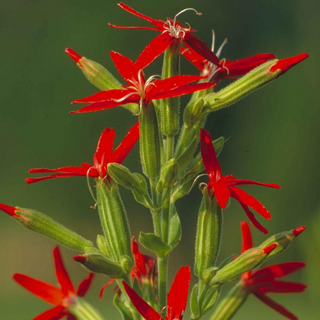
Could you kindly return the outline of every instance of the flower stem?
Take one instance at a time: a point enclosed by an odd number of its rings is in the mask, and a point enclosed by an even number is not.
[[[168,257],[162,259],[158,257],[157,262],[158,260],[158,294],[159,298],[158,303],[158,310],[160,310],[167,305],[166,299],[167,289],[167,273],[168,261]]]
[[[174,145],[174,136],[167,136],[166,145],[166,160],[168,161],[173,157]]]

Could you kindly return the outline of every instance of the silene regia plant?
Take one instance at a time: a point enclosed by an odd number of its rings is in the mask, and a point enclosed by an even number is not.
[[[286,318],[294,320],[298,317],[269,297],[268,293],[296,293],[305,291],[306,285],[280,279],[306,266],[303,262],[292,261],[260,267],[263,263],[282,253],[305,230],[304,226],[273,235],[257,246],[253,245],[250,227],[247,222],[241,221],[242,246],[238,255],[231,255],[223,261],[218,260],[221,243],[223,212],[232,198],[238,202],[251,225],[264,234],[269,232],[256,218],[255,213],[268,220],[272,217],[265,206],[243,189],[243,185],[254,185],[276,189],[281,187],[274,183],[264,183],[238,178],[230,174],[224,175],[217,157],[223,149],[225,141],[223,137],[214,138],[204,129],[208,115],[233,104],[247,95],[281,76],[309,56],[305,53],[279,60],[274,54],[264,53],[234,61],[221,57],[225,42],[215,51],[214,40],[211,49],[196,36],[196,30],[177,21],[187,10],[202,15],[192,8],[183,9],[172,19],[158,20],[140,13],[123,3],[118,3],[119,8],[148,22],[150,26],[121,26],[108,23],[110,27],[122,29],[147,29],[157,32],[156,37],[143,49],[136,62],[112,50],[109,55],[122,78],[120,82],[104,67],[68,48],[66,52],[76,63],[88,80],[101,91],[90,96],[74,100],[73,104],[81,104],[80,108],[70,113],[95,112],[121,106],[138,118],[118,147],[113,146],[115,131],[111,128],[104,128],[91,163],[53,169],[41,168],[29,169],[32,176],[25,180],[30,184],[50,179],[82,176],[88,180],[94,178],[95,188],[89,188],[95,201],[95,210],[100,219],[102,230],[97,236],[95,244],[55,221],[46,215],[35,210],[0,204],[0,209],[27,228],[49,237],[77,253],[73,258],[91,273],[75,288],[64,266],[59,247],[55,247],[53,254],[58,287],[16,272],[13,277],[17,283],[52,306],[33,320],[56,320],[64,318],[71,320],[97,320],[108,319],[108,315],[102,315],[84,299],[96,272],[105,275],[110,279],[102,287],[99,298],[111,284],[115,286],[114,304],[124,320],[181,320],[189,302],[191,319],[199,319],[208,313],[210,320],[227,320],[232,318],[251,294]],[[176,202],[189,194],[192,188],[198,185],[202,195],[195,238],[194,267],[182,266],[177,273],[172,284],[168,287],[168,258],[183,238]],[[121,187],[131,190],[135,200],[150,210],[154,232],[140,232],[138,239],[131,235],[127,212],[120,195]],[[122,162],[137,143],[139,148],[142,173],[133,172]],[[146,75],[144,69],[163,54],[162,76]],[[180,67],[180,59],[185,59],[195,66],[195,75],[184,75]],[[222,287],[231,282],[236,283],[226,295],[220,295]],[[184,109],[180,104],[181,95],[190,95],[190,99]],[[231,80],[230,84],[219,90],[219,83],[226,79]],[[140,253],[139,244],[149,251],[150,255]],[[189,288],[192,274],[196,282]],[[183,121],[179,121],[179,114],[183,113]],[[198,183],[200,175],[205,182]]]

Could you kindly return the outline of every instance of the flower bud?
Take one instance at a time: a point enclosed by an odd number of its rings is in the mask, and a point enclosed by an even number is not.
[[[122,256],[132,257],[131,248],[131,237],[129,228],[129,224],[124,206],[122,202],[117,184],[111,180],[103,179],[98,178],[96,186],[97,198],[97,206],[102,227],[106,243],[106,245],[112,256],[113,260],[120,264]]]
[[[141,193],[146,194],[147,192],[147,184],[145,180],[146,179],[141,179],[141,175],[139,178],[136,174],[130,172],[130,170],[126,167],[120,164],[113,162],[115,163],[109,163],[108,166],[108,173],[115,182],[130,190],[136,190],[140,192]]]
[[[195,100],[191,100],[187,106],[185,107],[183,118],[184,116],[184,122],[187,128],[190,128],[194,126],[198,121],[201,118],[202,112],[203,107],[205,103],[203,99],[201,98]]]
[[[285,250],[291,245],[295,238],[303,232],[306,228],[307,227],[302,226],[295,229],[276,234],[270,237],[262,243],[259,247],[259,248],[263,248],[269,246],[273,244],[277,244],[277,247],[268,255],[267,260],[279,254]]]
[[[130,274],[131,271],[133,267],[133,262],[131,258],[127,256],[122,256],[121,260],[121,264],[122,270],[123,270],[125,274]]]
[[[199,319],[200,317],[200,312],[198,298],[198,284],[195,284],[192,289],[190,297],[190,301],[191,317],[193,319]]]
[[[166,188],[173,187],[177,180],[179,167],[178,164],[174,158],[173,158],[168,161],[162,166],[160,174],[160,178],[157,185],[157,192],[160,193]]]
[[[277,78],[298,63],[306,59],[309,55],[305,53],[293,57],[284,59],[278,59],[270,60],[254,69],[238,80],[216,93],[212,93],[205,96],[204,99],[207,105],[204,109],[203,116],[211,112],[224,108],[233,104],[245,96]]]
[[[93,247],[93,243],[79,235],[40,212],[31,209],[27,209],[18,207],[12,207],[4,204],[0,204],[0,209],[9,215],[24,226],[29,229],[49,237],[59,242],[69,248],[77,251],[84,252],[87,247]]]
[[[77,65],[91,84],[92,84],[99,89],[102,90],[120,89],[122,88],[121,84],[108,70],[98,63],[94,61],[81,56],[70,48],[65,49],[65,51],[70,57],[72,59],[77,63]],[[134,114],[137,114],[139,111],[137,104],[131,103],[132,104],[127,104],[123,106],[125,108],[130,111]]]
[[[125,277],[125,274],[123,270],[120,265],[117,264],[103,255],[99,253],[88,253],[90,254],[78,255],[73,257],[73,261],[74,260],[80,263],[87,269],[92,272],[104,274],[110,277],[111,278],[121,278]]]
[[[252,269],[256,267],[263,262],[270,253],[276,248],[277,244],[273,244],[264,248],[253,248],[246,251],[236,259],[225,266],[221,269],[217,271],[213,278],[210,280],[209,285],[212,286],[220,286],[225,283],[234,281],[239,278],[241,274]]]
[[[246,288],[244,284],[240,281],[240,282],[236,284],[224,298],[218,305],[215,309],[214,312],[210,318],[210,320],[228,320],[232,318],[233,316],[239,309],[246,300],[250,292]]]
[[[198,277],[202,276],[204,271],[209,268],[214,267],[217,257],[219,250],[221,237],[222,227],[222,214],[221,209],[217,202],[216,198],[211,199],[211,191],[205,188],[203,193],[203,197],[200,208],[198,218],[196,238],[195,253],[195,261],[194,272]]]

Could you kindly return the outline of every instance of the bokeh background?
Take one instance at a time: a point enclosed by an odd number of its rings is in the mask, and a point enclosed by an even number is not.
[[[93,203],[84,178],[58,179],[28,186],[24,183],[29,167],[55,167],[79,164],[83,161],[90,162],[100,133],[107,125],[116,128],[118,143],[136,119],[122,108],[90,114],[78,115],[67,114],[72,108],[69,101],[97,92],[63,51],[69,46],[79,53],[99,62],[115,73],[115,69],[108,55],[109,50],[118,51],[134,59],[155,34],[151,31],[130,31],[110,29],[107,25],[108,21],[122,25],[136,25],[143,22],[118,8],[115,0],[1,0],[0,8],[0,202],[40,210],[93,241],[100,230],[96,212],[89,208]],[[250,179],[281,184],[282,189],[278,191],[259,187],[247,188],[271,210],[273,220],[265,223],[271,234],[303,225],[309,228],[277,261],[302,260],[307,262],[308,267],[291,278],[308,284],[309,288],[304,295],[274,295],[275,299],[285,305],[302,319],[316,320],[319,309],[320,218],[319,193],[320,134],[319,89],[319,26],[320,8],[317,0],[254,0],[208,0],[194,1],[188,0],[164,1],[129,0],[125,2],[140,11],[156,18],[172,17],[183,8],[194,7],[203,13],[202,18],[188,12],[179,18],[181,22],[187,21],[198,30],[198,36],[211,45],[211,28],[216,31],[218,45],[226,36],[230,40],[222,55],[233,60],[261,52],[271,52],[282,58],[305,52],[310,53],[310,58],[279,79],[231,107],[210,115],[207,127],[215,138],[222,135],[229,139],[220,158],[224,172]],[[51,253],[55,242],[23,228],[1,212],[0,222],[0,318],[8,320],[29,320],[49,307],[13,282],[11,277],[14,272],[19,272],[55,283]],[[189,197],[178,203],[183,229],[183,240],[170,261],[170,282],[181,265],[192,264],[196,221],[201,192],[195,188]],[[246,217],[235,201],[225,212],[225,227],[221,257],[238,252],[240,239],[239,222]],[[127,206],[133,234],[138,235],[139,230],[150,231],[152,227],[150,215],[146,209],[134,203],[132,194],[122,189],[123,198]],[[251,296],[234,319],[243,320],[275,320],[283,318]],[[98,290],[107,279],[99,275],[88,297],[105,315],[107,319],[121,319],[111,303],[112,291],[108,291],[102,303],[97,300]],[[76,284],[87,273],[71,259],[73,253],[63,248],[66,263]],[[138,152],[136,147],[125,163],[133,170],[140,170],[137,162]],[[147,70],[148,75],[160,73],[161,58]],[[254,230],[254,239],[257,244],[265,237]],[[184,62],[184,71],[196,74],[196,70]]]

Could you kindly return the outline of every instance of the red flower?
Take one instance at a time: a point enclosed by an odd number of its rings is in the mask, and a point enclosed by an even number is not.
[[[295,282],[290,282],[277,280],[277,278],[281,278],[292,273],[297,271],[305,266],[305,263],[301,262],[289,262],[285,263],[271,265],[254,272],[250,271],[247,272],[242,275],[242,280],[247,289],[257,297],[258,299],[284,316],[292,320],[297,320],[298,318],[284,307],[274,301],[265,294],[270,293],[294,293],[303,292],[307,286],[303,284]],[[246,222],[241,222],[242,240],[242,253],[252,247],[252,239],[250,227]]]
[[[76,176],[88,176],[96,178],[100,177],[105,178],[107,174],[107,167],[108,163],[116,162],[117,163],[122,163],[139,138],[139,123],[136,123],[130,130],[120,145],[113,151],[113,143],[115,135],[115,131],[113,129],[107,128],[101,134],[96,151],[93,157],[93,166],[87,163],[82,163],[80,167],[73,166],[65,167],[61,167],[56,169],[38,168],[29,170],[29,173],[54,173],[50,175],[36,178],[27,178],[25,181],[29,184],[53,178],[60,178]]]
[[[189,84],[204,78],[204,77],[187,75],[176,76],[162,80],[154,80],[155,76],[150,77],[149,79],[145,80],[142,70],[146,65],[139,66],[128,58],[118,53],[112,51],[110,55],[117,69],[129,86],[123,86],[123,89],[114,89],[100,92],[85,98],[73,101],[73,103],[90,103],[89,105],[71,113],[79,113],[97,111],[111,108],[130,103],[138,103],[142,108],[142,105],[146,105],[153,100],[161,99],[179,96],[192,93],[199,90],[207,89],[215,85],[211,83],[205,83]]]
[[[253,213],[249,209],[249,207],[253,209],[267,219],[271,219],[271,216],[268,210],[255,198],[236,186],[239,185],[246,185],[250,184],[264,186],[272,188],[280,188],[279,184],[274,184],[262,183],[250,180],[238,179],[232,175],[222,176],[221,168],[216,155],[209,132],[201,128],[200,137],[202,159],[209,178],[208,188],[212,188],[215,196],[220,207],[224,209],[225,208],[230,197],[236,199],[241,205],[251,222],[257,229],[266,234],[268,232],[256,219]]]
[[[186,307],[191,274],[189,265],[184,267],[180,268],[175,278],[168,294],[167,304],[166,308],[167,312],[166,320],[181,320],[183,316],[183,313]],[[148,304],[129,286],[124,282],[123,282],[126,292],[131,300],[133,304],[141,315],[147,320],[163,320],[162,316],[157,312]]]
[[[270,68],[269,72],[276,72],[277,70],[281,70],[281,74],[283,74],[289,70],[291,68],[297,64],[309,57],[309,54],[305,53],[304,53],[291,57],[278,60],[277,63]]]
[[[206,77],[207,81],[218,83],[223,79],[236,80],[240,76],[244,75],[253,69],[266,62],[269,60],[277,58],[274,54],[268,53],[257,54],[253,56],[235,61],[231,61],[227,59],[220,59],[219,65],[215,65],[192,49],[181,48],[182,55],[201,71],[202,76]],[[227,38],[225,40],[217,51],[216,55],[219,59],[222,49],[227,42]],[[215,35],[213,31],[212,52],[214,52],[214,47]]]
[[[132,237],[131,248],[133,255],[135,263],[131,271],[131,277],[132,279],[136,278],[139,282],[141,284],[148,282],[152,288],[156,287],[157,272],[156,271],[156,262],[154,258],[148,255],[145,255],[140,252],[138,244],[135,238],[136,237]],[[108,286],[116,281],[115,279],[111,279],[104,285],[100,291],[100,299],[101,299],[105,290]],[[117,285],[114,289],[114,292],[117,292],[118,295],[121,295],[121,290]]]
[[[69,306],[73,305],[76,301],[75,297],[83,297],[87,292],[92,282],[94,274],[90,272],[89,276],[82,281],[76,291],[64,266],[60,252],[58,247],[56,247],[53,252],[57,279],[60,285],[60,289],[45,282],[17,273],[13,275],[14,280],[29,291],[36,296],[54,306],[54,307],[46,311],[33,319],[34,320],[57,320],[63,318],[64,316],[68,316],[68,320],[73,320],[77,319],[68,311]]]
[[[123,9],[132,14],[151,23],[153,27],[143,26],[134,27],[120,26],[108,23],[108,25],[115,28],[128,29],[147,29],[160,32],[160,34],[149,43],[138,58],[137,64],[146,66],[148,65],[161,54],[175,41],[182,41],[187,47],[192,49],[209,61],[216,65],[219,65],[219,59],[207,46],[204,42],[191,34],[196,31],[189,26],[187,28],[176,21],[177,16],[186,11],[191,10],[195,11],[198,15],[202,15],[194,9],[190,8],[181,11],[172,19],[168,18],[167,21],[157,20],[136,11],[132,8],[120,2],[118,6]]]

